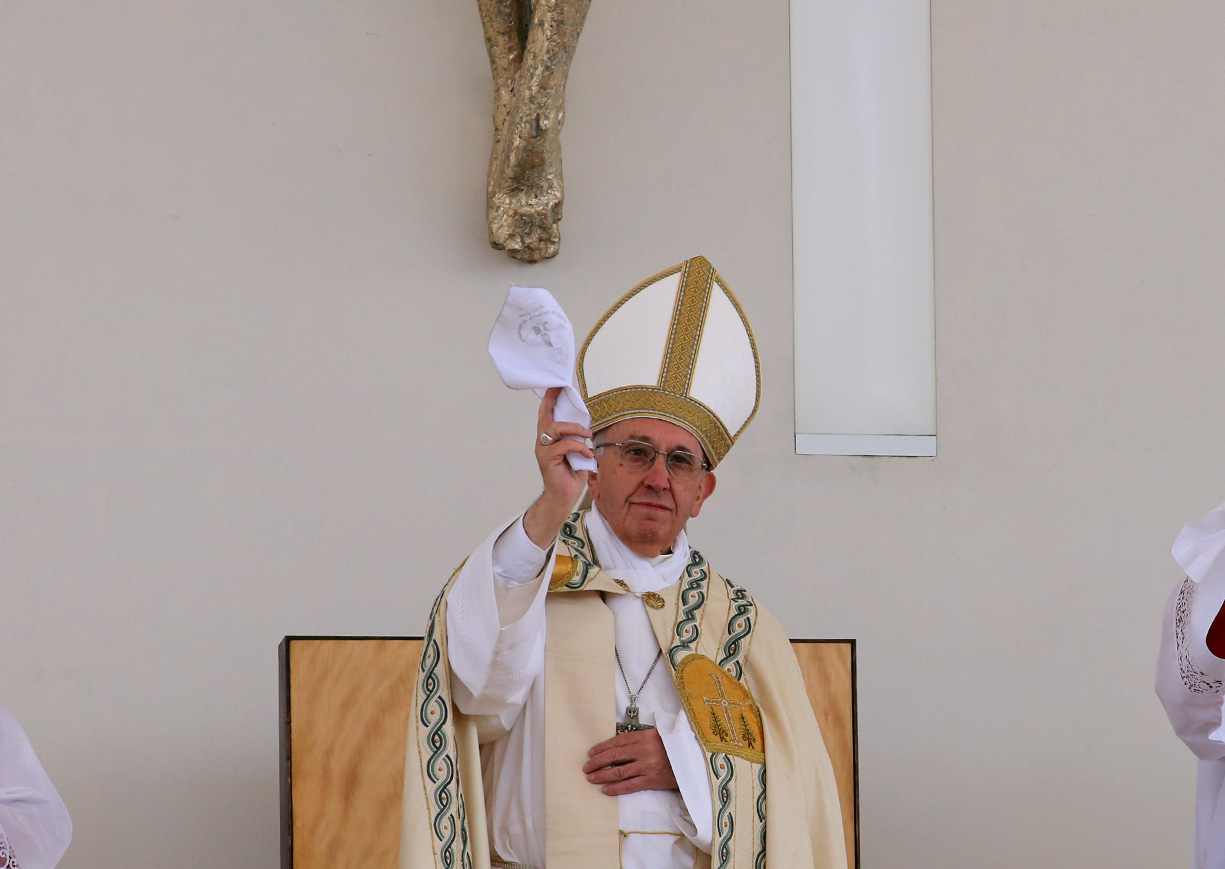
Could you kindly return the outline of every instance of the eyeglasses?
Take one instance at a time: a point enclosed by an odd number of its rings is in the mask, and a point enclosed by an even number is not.
[[[634,440],[623,442],[607,442],[594,445],[594,449],[609,447],[618,447],[621,464],[634,471],[646,471],[654,465],[656,457],[662,455],[665,459],[665,466],[671,478],[679,482],[692,481],[709,468],[709,464],[691,452],[681,449],[670,451],[659,450],[651,444]]]

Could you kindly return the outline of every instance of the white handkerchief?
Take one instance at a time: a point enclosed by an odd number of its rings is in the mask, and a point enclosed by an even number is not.
[[[49,802],[48,798],[32,787],[0,787],[0,804],[9,805],[24,804],[40,804]]]
[[[1221,710],[1222,724],[1209,734],[1209,739],[1218,743],[1225,743],[1225,698],[1222,698],[1222,712]]]
[[[547,289],[512,285],[489,337],[488,350],[503,382],[511,389],[531,389],[541,398],[549,387],[563,387],[554,411],[555,420],[589,426],[591,417],[581,395],[574,384],[575,345],[572,325],[562,309]],[[574,470],[596,470],[595,460],[572,453],[566,457]]]
[[[1225,548],[1225,503],[1197,522],[1187,524],[1177,538],[1172,549],[1172,554],[1189,577],[1196,582],[1201,582]]]

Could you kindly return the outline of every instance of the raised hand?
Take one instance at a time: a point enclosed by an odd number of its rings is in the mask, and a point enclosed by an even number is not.
[[[590,430],[576,423],[559,422],[554,419],[554,409],[562,388],[556,386],[546,392],[539,409],[535,453],[544,487],[541,495],[529,508],[524,517],[524,528],[531,540],[542,549],[547,548],[556,537],[562,525],[573,509],[586,484],[587,471],[574,471],[565,458],[569,453],[576,453],[594,459],[594,454],[584,441],[593,435]]]

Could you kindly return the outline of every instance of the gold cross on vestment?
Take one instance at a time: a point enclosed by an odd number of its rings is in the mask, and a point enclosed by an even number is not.
[[[711,673],[711,677],[716,683],[718,697],[703,697],[703,702],[714,711],[716,708],[721,709],[727,724],[731,739],[736,745],[742,745],[740,736],[731,715],[733,709],[745,709],[744,702],[730,700],[726,695],[721,674]]]

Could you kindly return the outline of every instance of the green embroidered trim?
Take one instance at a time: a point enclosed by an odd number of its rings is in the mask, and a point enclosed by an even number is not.
[[[755,859],[755,869],[765,869],[766,861],[766,768],[764,764],[758,768],[757,781],[759,793],[756,803],[757,829],[757,853]]]
[[[471,866],[466,809],[459,787],[458,760],[445,673],[445,656],[438,630],[441,605],[450,582],[434,601],[424,641],[419,674],[419,683],[422,692],[418,713],[420,723],[425,732],[429,755],[422,763],[427,779],[427,791],[433,811],[432,824],[435,840],[435,853],[443,869]]]
[[[559,536],[574,555],[590,563],[594,560],[590,553],[590,547],[582,521],[582,512],[575,511],[563,524]]]
[[[732,605],[731,613],[726,630],[726,638],[722,647],[722,654],[718,662],[719,666],[727,671],[739,681],[743,676],[743,665],[747,660],[747,655],[753,627],[753,620],[755,613],[755,603],[746,590],[725,577]]]
[[[674,672],[686,655],[696,652],[700,631],[699,615],[707,597],[706,591],[709,580],[709,573],[706,560],[697,550],[691,549],[689,563],[685,569],[684,587],[680,591],[678,602],[680,609],[680,615],[675,628],[676,641],[669,651],[669,662]]]
[[[735,822],[732,809],[732,796],[735,770],[731,756],[720,753],[712,753],[709,758],[710,769],[714,776],[713,795],[716,801],[714,830],[715,842],[712,851],[712,866],[716,869],[727,869],[733,865]]]
[[[592,556],[590,544],[587,539],[580,512],[574,512],[563,525],[559,533],[559,540],[569,548],[573,556],[573,564],[565,581],[554,587],[551,583],[550,590],[580,590],[584,588],[591,577],[598,569]]]

